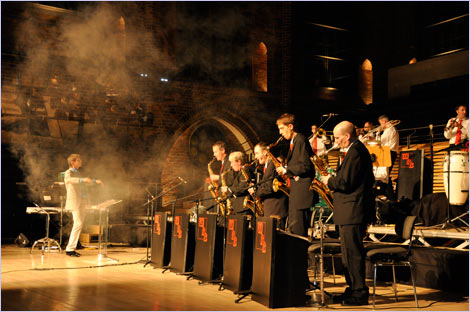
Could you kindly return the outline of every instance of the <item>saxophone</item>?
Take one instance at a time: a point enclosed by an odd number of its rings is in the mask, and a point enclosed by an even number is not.
[[[243,205],[243,208],[248,209],[250,209],[257,217],[264,216],[264,210],[260,198],[258,197],[253,200],[249,200],[250,195],[252,198],[252,194],[249,195],[245,197]],[[253,183],[249,182],[249,178],[246,172],[242,166],[241,171],[241,172],[246,180],[249,184],[249,186],[253,186]],[[255,208],[256,206],[256,210],[255,212]]]
[[[220,193],[222,195],[220,199],[221,202],[219,202],[221,209],[223,209],[222,212],[224,215],[229,215],[233,213],[233,210],[231,201],[228,197],[228,195],[226,191]],[[227,184],[225,179],[225,175],[229,172],[230,172],[230,169],[223,172],[221,173],[220,178],[222,182],[222,187],[227,187]],[[225,201],[225,204],[223,204],[223,201]]]
[[[311,185],[310,185],[309,189],[312,190],[316,191],[323,199],[332,211],[334,207],[333,204],[332,191],[328,188],[329,187],[318,180],[319,179],[314,178]],[[322,176],[326,176],[329,174],[327,169],[324,164],[321,158],[320,159],[317,155],[313,155],[310,159],[314,165],[316,169]]]
[[[289,195],[290,190],[287,184],[288,179],[287,175],[283,175],[282,177],[281,175],[282,182],[281,180],[280,182],[278,178],[273,178],[273,184],[272,186],[274,191],[276,192],[279,190],[283,191],[288,197]],[[281,167],[284,165],[271,153],[270,148],[271,148],[275,146],[284,139],[283,138],[282,135],[276,142],[268,146],[266,150],[268,156],[274,164],[275,168]]]
[[[212,181],[211,179],[211,183],[208,187],[208,189],[215,200],[219,205],[219,206],[223,213],[224,215],[226,209],[225,204],[218,195],[218,190],[217,192],[218,186],[218,182],[216,181]],[[214,173],[211,167],[211,164],[216,160],[215,156],[208,164],[208,169],[209,175],[213,175]]]

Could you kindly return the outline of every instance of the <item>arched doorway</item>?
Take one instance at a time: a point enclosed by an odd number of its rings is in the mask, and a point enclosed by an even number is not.
[[[163,210],[170,210],[171,206],[165,207],[166,203],[170,203],[176,199],[183,199],[178,201],[176,207],[187,209],[191,208],[194,204],[195,199],[205,198],[207,194],[206,179],[209,175],[208,170],[208,163],[213,158],[212,145],[218,141],[225,141],[227,148],[227,152],[240,151],[246,155],[246,161],[251,161],[253,158],[253,149],[256,142],[251,142],[249,134],[245,133],[235,121],[222,117],[211,117],[209,118],[202,118],[188,126],[176,139],[163,165],[161,178],[162,190],[164,192],[172,187],[172,185],[179,183],[177,177],[181,177],[188,182],[181,185],[162,197],[162,202]]]

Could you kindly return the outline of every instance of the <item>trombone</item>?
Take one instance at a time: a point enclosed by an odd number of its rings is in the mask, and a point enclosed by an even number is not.
[[[397,125],[402,121],[398,120],[391,120],[382,125],[381,125],[375,128],[368,131],[365,135],[366,136],[370,135],[375,134],[375,132],[381,131],[385,129],[386,126],[395,126]]]

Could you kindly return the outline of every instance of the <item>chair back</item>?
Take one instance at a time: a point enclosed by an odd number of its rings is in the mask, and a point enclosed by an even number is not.
[[[411,253],[411,250],[413,242],[413,233],[415,224],[417,217],[415,216],[407,216],[404,221],[403,225],[402,238],[406,240],[409,240],[409,243],[406,258],[407,258],[407,260]]]
[[[417,217],[415,216],[407,216],[404,221],[403,225],[402,238],[406,240],[411,239],[413,233],[414,227],[416,220]]]

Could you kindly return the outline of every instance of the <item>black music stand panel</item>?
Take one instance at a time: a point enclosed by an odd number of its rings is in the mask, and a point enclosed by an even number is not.
[[[298,237],[276,229],[278,220],[273,218],[263,217],[257,219],[255,231],[255,245],[253,259],[252,299],[270,308],[279,308],[297,306],[305,304],[305,296],[307,269],[307,252],[308,244],[307,240]]]
[[[424,150],[409,150],[400,152],[399,159],[398,185],[397,188],[397,199],[407,198],[405,199],[416,200],[421,199],[424,195],[432,193],[432,184],[433,180],[432,173],[432,168],[430,160],[424,156]]]
[[[173,226],[171,244],[171,251],[170,270],[177,273],[187,273],[191,272],[194,262],[194,252],[195,246],[194,237],[195,225],[189,221],[189,214],[175,214],[173,222]]]
[[[249,229],[249,224],[250,220],[245,215],[230,215],[227,220],[226,249],[224,267],[224,278],[223,280],[224,288],[237,292],[248,291],[251,286],[253,267],[253,231]]]
[[[223,261],[222,263],[223,253],[223,228],[217,226],[217,215],[204,213],[199,215],[196,227],[196,237],[195,254],[193,276],[205,282],[211,282],[219,279],[223,271],[222,269]]]
[[[170,261],[171,253],[171,229],[172,223],[168,222],[168,212],[156,212],[154,217],[154,221],[152,233],[151,260],[154,267],[160,268],[169,265]]]

